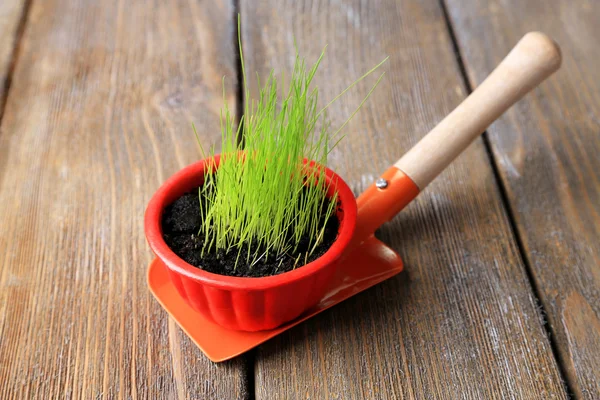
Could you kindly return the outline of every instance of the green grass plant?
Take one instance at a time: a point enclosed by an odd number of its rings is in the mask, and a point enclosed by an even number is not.
[[[258,99],[246,102],[243,115],[236,129],[236,122],[225,101],[221,114],[221,152],[219,168],[211,164],[199,193],[203,224],[200,232],[204,237],[202,252],[224,250],[225,254],[236,258],[236,267],[240,261],[241,254],[245,254],[245,262],[251,266],[265,259],[283,260],[282,254],[295,258],[295,266],[303,265],[322,241],[327,220],[336,212],[337,190],[328,198],[327,193],[330,188],[325,184],[325,170],[319,167],[327,164],[327,156],[342,138],[340,131],[365,102],[382,78],[382,74],[353,114],[334,132],[327,118],[327,108],[344,93],[378,68],[385,60],[362,76],[323,108],[318,108],[319,92],[311,84],[324,55],[324,49],[314,66],[308,67],[296,50],[295,62],[288,87],[284,88],[272,71],[260,89]],[[240,44],[240,51],[245,99],[251,98],[248,88],[243,53]],[[214,149],[207,155],[200,145],[204,158],[214,157]],[[303,163],[304,158],[317,162],[314,166]],[[304,238],[304,251],[299,254],[299,247]],[[310,242],[306,248],[306,236]]]

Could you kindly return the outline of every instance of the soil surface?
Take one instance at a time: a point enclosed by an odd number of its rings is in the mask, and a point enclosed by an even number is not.
[[[286,254],[278,258],[271,256],[259,260],[252,265],[246,264],[247,246],[243,247],[236,267],[235,262],[238,255],[238,249],[232,249],[228,255],[224,250],[217,251],[213,249],[205,251],[203,257],[201,253],[204,243],[204,238],[201,232],[202,222],[198,192],[198,188],[185,194],[166,207],[163,213],[162,220],[163,237],[168,246],[180,257],[188,263],[198,268],[214,273],[223,275],[245,277],[261,277],[280,274],[294,269],[294,263],[299,254],[305,254],[309,243],[308,236],[302,240],[297,252],[291,255]],[[308,258],[308,262],[314,261],[326,252],[337,238],[339,222],[334,213],[327,222],[323,241]],[[329,205],[325,202],[324,211]],[[255,246],[251,246],[254,254]],[[297,264],[295,268],[302,268]]]

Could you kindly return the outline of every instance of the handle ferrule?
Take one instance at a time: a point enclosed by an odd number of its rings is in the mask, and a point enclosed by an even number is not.
[[[372,235],[379,226],[391,219],[415,198],[419,193],[419,189],[415,183],[409,177],[396,167],[392,166],[379,178],[386,181],[387,186],[380,188],[374,183],[369,187],[357,198],[358,216],[357,226],[354,236],[358,241],[362,241]]]

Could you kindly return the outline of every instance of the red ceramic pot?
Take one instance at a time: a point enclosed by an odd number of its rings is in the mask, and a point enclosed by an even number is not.
[[[145,216],[145,233],[151,248],[167,269],[171,280],[181,296],[194,309],[209,319],[224,327],[236,330],[255,331],[271,329],[294,319],[319,302],[326,292],[335,273],[342,255],[349,245],[356,226],[357,208],[353,193],[346,183],[332,171],[326,168],[326,180],[331,183],[329,196],[337,188],[340,205],[337,212],[340,224],[338,237],[328,251],[317,260],[291,271],[273,276],[257,278],[224,276],[199,269],[187,263],[176,255],[167,245],[163,238],[161,224],[162,215],[164,208],[185,193],[202,184],[208,164],[205,159],[181,170],[167,180],[158,190],[149,202]],[[215,160],[218,167],[219,156],[215,156]]]

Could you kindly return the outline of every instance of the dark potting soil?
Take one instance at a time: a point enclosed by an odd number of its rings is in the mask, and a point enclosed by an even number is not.
[[[213,249],[205,251],[204,255],[200,255],[204,244],[204,238],[200,230],[203,221],[200,212],[198,190],[197,188],[185,194],[166,207],[163,213],[162,220],[163,237],[168,246],[180,257],[188,263],[198,268],[217,274],[244,277],[260,277],[280,274],[294,269],[295,261],[299,254],[303,254],[308,250],[309,242],[308,234],[301,242],[296,253],[289,255],[285,254],[279,258],[272,256],[260,259],[251,266],[246,263],[247,245],[242,248],[237,267],[235,263],[238,253],[238,248],[232,249],[228,254],[223,250],[216,251]],[[334,213],[329,219],[326,224],[324,239],[308,259],[309,263],[323,255],[331,246],[337,237],[339,225],[338,219]],[[252,246],[253,255],[256,247]],[[324,211],[328,205],[326,201]],[[263,254],[263,250],[257,254]],[[299,264],[295,268],[301,268]]]

